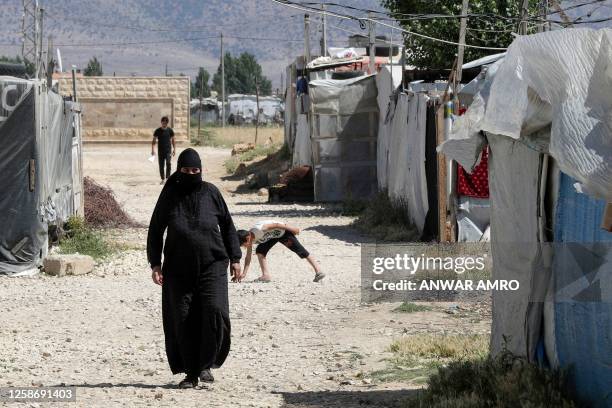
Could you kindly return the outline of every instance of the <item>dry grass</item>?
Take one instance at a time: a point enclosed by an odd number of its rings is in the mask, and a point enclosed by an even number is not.
[[[200,137],[197,137],[197,127],[191,127],[191,136],[192,144],[231,148],[233,145],[241,143],[254,143],[255,139],[255,127],[250,126],[246,127],[230,126],[223,127],[205,127],[200,130]],[[257,145],[264,145],[271,139],[273,144],[282,144],[284,141],[284,127],[259,127],[258,134]]]
[[[379,241],[390,242],[413,242],[419,240],[419,235],[417,229],[411,223],[406,204],[399,202],[392,202],[389,198],[386,192],[380,192],[363,206],[358,202],[349,200],[345,206],[345,215],[359,213],[359,217],[354,222],[354,226],[363,233],[373,237]]]
[[[389,351],[393,353],[392,357],[387,360],[387,368],[372,372],[372,378],[380,382],[399,381],[414,384],[424,384],[439,368],[453,361],[460,360],[484,358],[488,354],[489,335],[441,335],[419,334],[402,338],[393,342],[389,347]]]
[[[489,336],[477,334],[471,335],[437,335],[423,334],[421,335],[410,336],[394,341],[389,348],[398,358],[407,357],[416,357],[428,359],[450,359],[473,358],[484,357],[488,353],[489,341]]]

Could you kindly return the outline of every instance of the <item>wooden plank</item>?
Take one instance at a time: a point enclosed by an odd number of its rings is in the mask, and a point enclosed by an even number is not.
[[[446,227],[447,219],[447,193],[446,188],[447,180],[446,175],[447,173],[446,158],[444,154],[438,152],[437,155],[438,179],[438,217],[439,221],[438,234],[440,242],[448,242]],[[440,104],[436,113],[436,144],[439,146],[444,140],[444,114],[445,104]]]
[[[612,232],[612,203],[607,203],[604,212],[602,219],[602,228],[608,232]]]

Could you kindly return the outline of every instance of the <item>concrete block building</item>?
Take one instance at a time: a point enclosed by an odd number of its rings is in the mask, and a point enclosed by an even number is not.
[[[76,77],[77,96],[82,108],[82,129],[84,142],[95,143],[141,143],[150,141],[154,130],[158,127],[162,116],[168,116],[178,142],[189,142],[189,119],[190,81],[189,77],[103,77]],[[64,77],[58,80],[59,92],[66,97],[73,93],[72,78]]]

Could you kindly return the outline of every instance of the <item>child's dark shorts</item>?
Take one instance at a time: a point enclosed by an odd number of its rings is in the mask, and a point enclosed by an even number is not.
[[[279,238],[271,239],[261,244],[257,245],[255,252],[264,256],[266,256],[269,251],[275,244],[279,242],[295,253],[301,258],[305,258],[309,256],[309,252],[303,247],[294,234],[288,231],[285,231],[284,235]]]

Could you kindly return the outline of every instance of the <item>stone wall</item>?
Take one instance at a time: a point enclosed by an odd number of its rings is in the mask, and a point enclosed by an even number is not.
[[[77,77],[77,95],[82,107],[83,141],[88,142],[150,142],[154,130],[159,127],[161,116],[169,116],[170,126],[174,129],[177,142],[187,142],[189,138],[189,115],[190,81],[189,77]],[[59,83],[60,94],[67,96],[72,94],[72,78],[60,78]]]

